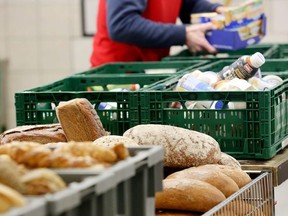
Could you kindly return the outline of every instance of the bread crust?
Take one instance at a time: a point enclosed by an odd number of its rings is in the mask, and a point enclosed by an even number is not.
[[[85,98],[78,98],[67,101],[60,102],[56,109],[56,113],[59,121],[64,131],[67,141],[93,141],[100,137],[104,136],[108,134],[103,127],[102,123],[96,111],[93,107],[91,103]]]
[[[181,210],[201,212],[205,212],[209,210],[218,204],[226,199],[226,198],[222,192],[212,185],[202,181],[193,179],[163,179],[163,192],[157,192],[155,198],[155,205],[156,209],[166,209]]]
[[[208,183],[214,186],[218,189],[227,197],[228,197],[239,190],[238,186],[233,179],[219,171],[215,170],[207,169],[197,169],[197,167],[191,167],[193,168],[188,168],[181,171],[176,172],[168,176],[166,179],[171,179],[173,178],[178,179],[182,179],[186,178],[191,179],[195,179],[203,181]]]
[[[61,127],[60,124],[57,123],[55,124],[32,125],[19,126],[12,129],[6,131],[2,133],[2,136],[0,140],[0,144],[6,144],[15,141],[30,141],[39,143],[43,144],[57,142],[67,142],[64,132]]]

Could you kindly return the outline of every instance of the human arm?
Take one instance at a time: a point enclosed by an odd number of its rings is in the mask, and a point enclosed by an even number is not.
[[[111,39],[118,42],[130,44],[142,47],[157,48],[167,48],[174,45],[184,45],[186,41],[186,31],[185,26],[181,25],[169,24],[165,24],[157,22],[152,21],[144,18],[141,14],[145,11],[147,4],[147,0],[107,0],[107,21],[108,31]]]

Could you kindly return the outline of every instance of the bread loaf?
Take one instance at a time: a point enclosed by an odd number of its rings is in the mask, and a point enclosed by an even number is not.
[[[20,166],[7,155],[0,155],[0,183],[4,184],[16,190],[21,193],[25,192],[25,188],[23,184],[21,183],[20,178],[24,173],[24,168]]]
[[[52,142],[65,142],[67,141],[64,133],[60,125],[61,124],[42,124],[44,125],[39,125],[19,126],[14,128],[3,132],[0,144],[4,144],[9,143],[13,141],[30,141],[39,143],[44,144]]]
[[[156,211],[156,212],[155,216],[198,216],[202,215],[200,213],[196,213],[184,211],[168,210],[160,210]]]
[[[181,171],[176,172],[166,177],[166,179],[170,179],[174,178],[179,179],[184,179],[186,178],[191,179],[195,179],[203,181],[208,183],[214,186],[218,189],[227,197],[239,190],[239,189],[238,185],[234,182],[234,180],[229,177],[221,172],[216,170],[206,169],[197,169],[197,167],[191,167],[193,168],[188,168]]]
[[[56,109],[56,113],[59,121],[64,131],[66,137],[68,141],[93,141],[100,137],[104,136],[108,134],[103,127],[102,123],[96,111],[93,107],[91,103],[85,98],[77,98],[64,102],[60,102]]]
[[[217,163],[220,159],[221,155],[221,151],[218,142],[210,136],[199,132],[178,127],[171,126],[167,125],[147,124],[148,125],[139,125],[131,128],[124,132],[123,136],[130,138],[140,145],[159,145],[163,146],[165,151],[164,162],[164,166],[170,167],[181,168],[185,168],[193,166],[198,166],[204,164],[210,164]]]
[[[219,162],[217,163],[221,165],[225,165],[241,169],[241,166],[239,162],[233,157],[227,154],[228,153],[221,152],[221,158]]]
[[[116,144],[121,143],[122,143],[127,147],[140,146],[135,141],[127,137],[115,135],[109,135],[98,138],[94,142],[94,144],[101,146],[108,147],[114,147]]]
[[[43,194],[56,192],[61,190],[65,188],[66,184],[60,176],[59,176],[51,170],[44,168],[38,168],[40,169],[35,169],[29,172],[23,176],[21,177],[21,181],[25,186],[26,187],[25,194],[30,195],[41,195]]]
[[[25,205],[26,204],[26,200],[25,199],[20,193],[13,189],[5,185],[1,184],[0,185],[0,213],[4,213],[10,209],[10,208],[17,207],[21,207]]]
[[[224,165],[214,164],[208,164],[197,168],[201,168],[213,170],[217,170],[223,173],[231,178],[235,181],[239,188],[240,188],[252,181],[249,175],[245,172],[238,168],[233,167]]]
[[[157,192],[155,198],[155,205],[156,209],[166,209],[181,210],[201,212],[205,212],[218,204],[224,200],[225,200],[225,196],[222,192],[212,185],[202,181],[193,179],[163,179],[163,192]]]

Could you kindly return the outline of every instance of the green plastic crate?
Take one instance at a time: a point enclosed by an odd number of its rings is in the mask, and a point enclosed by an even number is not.
[[[159,82],[140,92],[140,108],[141,124],[153,123],[154,124],[164,124],[178,126],[199,131],[212,136],[218,141],[222,150],[238,159],[270,159],[279,151],[285,147],[288,143],[288,60],[268,60],[261,68],[263,74],[272,73],[279,75],[285,80],[283,84],[270,90],[260,91],[217,91],[209,92],[205,91],[185,92],[181,92],[171,91],[178,81],[181,75],[170,78]],[[179,102],[185,107],[185,101],[206,101],[211,101],[222,100],[225,102],[246,102],[246,109],[228,109],[224,110],[202,109],[179,109],[170,107],[172,102]],[[197,68],[203,71],[212,71],[219,72],[223,67],[232,63],[234,61],[224,60],[209,65]]]
[[[251,55],[255,53],[255,52],[259,52],[263,54],[265,58],[276,58],[277,55],[280,56],[280,49],[278,45],[276,44],[256,44],[258,45],[253,45],[246,48],[235,51],[219,51],[219,52],[215,54],[211,54],[204,52],[195,53],[191,53],[188,49],[185,49],[174,55],[169,56],[162,59],[162,61],[173,61],[202,60],[206,60],[215,61],[229,59],[236,59],[244,55]]]
[[[105,129],[115,135],[120,135],[129,128],[139,124],[138,93],[133,91],[129,92],[95,91],[87,91],[92,86],[99,86],[106,90],[107,84],[114,84],[118,85],[129,84],[138,84],[141,86],[147,85],[171,76],[169,73],[159,74],[144,74],[145,70],[164,69],[172,69],[179,70],[186,67],[199,67],[208,61],[192,61],[190,62],[171,62],[167,64],[163,62],[135,63],[111,63],[88,71],[82,72],[47,85],[15,93],[16,118],[17,126],[24,125],[46,124],[58,122],[55,111],[55,107],[62,101],[67,101],[76,98],[87,98],[95,107]],[[102,102],[117,104],[117,108],[102,110],[97,109]]]
[[[288,44],[277,44],[278,48],[277,46],[277,49],[272,50],[272,48],[269,52],[269,54],[270,58],[274,58],[281,59],[288,58]]]

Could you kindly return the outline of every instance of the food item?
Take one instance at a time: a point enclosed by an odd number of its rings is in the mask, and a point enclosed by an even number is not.
[[[40,169],[35,169],[22,176],[21,180],[25,185],[26,189],[26,193],[24,194],[31,195],[40,195],[59,191],[65,188],[67,186],[66,185],[62,178],[49,169],[43,168],[38,168]]]
[[[232,202],[228,203],[225,209],[227,209],[234,212],[235,214],[233,215],[238,216],[248,215],[259,216],[265,216],[265,214],[259,209],[255,209],[257,208],[253,205],[249,203],[244,200],[233,200]]]
[[[122,143],[127,147],[140,146],[134,140],[127,137],[115,135],[109,135],[101,137],[97,139],[93,142],[93,143],[100,146],[108,147],[112,147],[117,144],[120,143]]]
[[[112,149],[105,147],[95,145],[93,142],[77,142],[71,141],[64,145],[63,145],[55,150],[55,152],[67,153],[71,154],[75,156],[89,156],[100,162],[102,162],[113,163],[117,161],[117,156],[115,152]]]
[[[238,185],[234,182],[234,180],[219,171],[208,169],[200,169],[196,167],[191,167],[174,173],[166,177],[166,179],[194,179],[203,181],[208,183],[214,186],[218,189],[227,197],[228,197],[234,193],[239,190],[239,189]]]
[[[202,169],[200,168],[207,169],[216,170],[220,171],[234,180],[238,186],[240,188],[252,181],[249,175],[245,172],[238,168],[233,167],[224,165],[212,164],[208,164],[197,168]]]
[[[119,143],[119,144],[114,145],[113,149],[117,156],[117,160],[123,160],[127,158],[128,156],[129,158],[129,152],[127,148],[126,149],[123,143]]]
[[[25,192],[25,188],[23,184],[21,183],[20,178],[20,177],[23,173],[23,168],[21,167],[7,155],[0,155],[0,183],[4,184],[16,190],[21,193]]]
[[[4,213],[13,207],[21,207],[25,205],[26,204],[26,200],[25,199],[20,193],[13,189],[5,185],[1,184],[0,185],[0,213]]]
[[[32,150],[33,148],[41,146],[41,144],[35,142],[21,141],[14,141],[12,142],[4,145],[0,145],[0,154],[6,154],[10,156],[11,158],[12,159],[16,161],[17,163],[22,160],[22,157],[24,157],[26,153]]]
[[[56,109],[56,113],[59,121],[64,131],[66,137],[68,141],[93,141],[100,137],[104,136],[108,134],[103,127],[102,123],[96,111],[91,103],[85,98],[77,98],[64,102],[60,102]]]
[[[170,167],[181,168],[185,168],[193,166],[198,166],[204,164],[211,164],[216,163],[220,160],[221,156],[221,151],[218,143],[215,139],[208,135],[195,131],[178,127],[171,126],[167,125],[147,124],[145,125],[139,125],[131,128],[124,132],[123,136],[128,137],[136,141],[140,145],[160,145],[164,147],[165,154],[164,159],[164,166]]]
[[[156,210],[155,216],[198,216],[202,215],[200,213],[196,213],[184,211],[167,210],[158,210],[157,212]]]
[[[156,209],[166,209],[183,210],[190,211],[205,212],[218,204],[226,199],[222,192],[212,185],[202,181],[193,179],[163,179],[163,192],[157,192],[155,198],[155,205]]]
[[[44,124],[42,125],[37,125],[19,126],[15,128],[3,132],[2,137],[0,144],[4,144],[9,143],[13,141],[30,141],[39,143],[43,144],[51,142],[65,142],[67,141],[63,131],[60,125],[61,124]]]
[[[223,165],[225,165],[241,169],[241,164],[233,157],[227,154],[228,153],[221,152],[221,158],[219,162],[218,163],[218,164]]]

